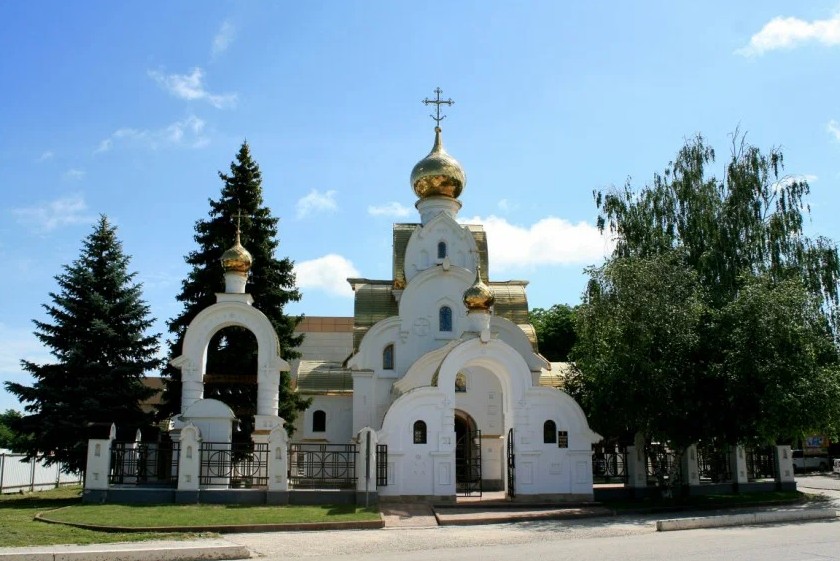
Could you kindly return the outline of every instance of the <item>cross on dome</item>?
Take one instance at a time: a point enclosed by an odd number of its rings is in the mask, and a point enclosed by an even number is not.
[[[426,98],[422,101],[425,105],[436,104],[436,115],[430,115],[431,118],[436,121],[436,128],[439,128],[440,122],[447,117],[445,115],[441,116],[440,110],[440,106],[445,104],[450,106],[454,104],[454,101],[450,98],[446,100],[441,100],[440,96],[442,92],[441,88],[437,87],[434,91],[436,95],[436,99],[430,99]]]

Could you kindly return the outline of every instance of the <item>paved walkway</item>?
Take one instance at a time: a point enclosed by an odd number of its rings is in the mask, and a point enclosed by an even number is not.
[[[380,503],[380,511],[385,523],[385,528],[423,528],[436,527],[438,524],[433,510],[431,506],[426,504],[410,503]]]

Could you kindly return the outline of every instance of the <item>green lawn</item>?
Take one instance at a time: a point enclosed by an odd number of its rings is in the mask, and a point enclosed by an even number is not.
[[[37,514],[54,521],[137,528],[148,528],[168,526],[203,527],[216,525],[269,524],[375,520],[379,518],[378,510],[350,505],[330,506],[262,506],[220,505],[81,505],[79,486],[22,495],[3,495],[0,499],[0,547],[58,544],[81,544],[158,539],[188,539],[203,535],[199,533],[127,532],[101,532],[33,520]]]
[[[157,539],[189,539],[197,534],[133,533],[106,533],[34,521],[36,513],[79,504],[81,487],[67,487],[59,489],[21,495],[0,495],[0,547],[10,547],[64,544],[84,544]]]

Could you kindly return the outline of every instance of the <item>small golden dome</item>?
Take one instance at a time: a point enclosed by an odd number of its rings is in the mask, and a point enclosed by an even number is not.
[[[457,198],[462,191],[466,183],[465,173],[458,162],[443,149],[441,138],[441,128],[435,127],[435,142],[430,153],[415,165],[411,173],[410,181],[415,194],[420,198],[436,196],[442,196]]]
[[[235,245],[223,253],[221,260],[222,266],[225,272],[234,272],[246,274],[249,272],[253,263],[253,256],[241,244],[239,231],[237,231]]]
[[[495,302],[495,297],[493,291],[485,284],[481,281],[477,272],[475,283],[464,292],[463,301],[468,311],[487,311],[492,307]]]

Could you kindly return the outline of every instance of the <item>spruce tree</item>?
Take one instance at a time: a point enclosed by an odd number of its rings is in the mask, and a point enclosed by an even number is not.
[[[80,257],[55,277],[60,290],[49,294],[53,304],[43,305],[51,321],[34,320],[36,337],[49,348],[56,361],[50,365],[22,361],[23,369],[36,379],[32,386],[9,382],[5,383],[7,390],[16,395],[24,405],[24,416],[11,420],[12,430],[21,437],[15,440],[17,450],[48,464],[62,462],[67,472],[83,470],[86,462],[87,439],[90,425],[115,423],[119,428],[132,429],[151,425],[151,415],[141,411],[140,403],[156,392],[143,384],[144,372],[159,368],[157,336],[145,334],[154,321],[149,316],[149,308],[141,298],[141,286],[133,282],[136,273],[127,272],[129,257],[124,254],[116,232],[105,216],[101,216],[91,235],[84,240]]]
[[[168,322],[170,334],[170,359],[180,355],[187,327],[200,311],[216,302],[215,294],[224,291],[224,282],[220,259],[225,250],[234,244],[237,223],[241,233],[241,243],[252,255],[254,260],[246,288],[254,299],[254,307],[263,312],[271,322],[279,338],[281,355],[288,360],[299,356],[295,349],[303,339],[293,332],[301,317],[285,315],[284,306],[301,298],[296,286],[292,260],[286,258],[278,259],[275,254],[277,248],[278,220],[263,203],[261,174],[257,163],[252,159],[248,144],[244,142],[231,165],[229,174],[218,172],[223,184],[219,200],[210,200],[209,219],[196,221],[194,238],[199,247],[187,255],[186,260],[192,267],[177,298],[183,305],[182,313]],[[240,421],[239,438],[247,438],[253,429],[253,416],[256,412],[257,346],[253,334],[243,328],[229,327],[214,335],[208,345],[205,378],[205,397],[222,400],[233,409]],[[280,406],[279,415],[285,419],[289,431],[298,413],[309,403],[291,390],[289,372],[283,372],[278,390]],[[159,413],[169,416],[180,412],[181,372],[170,365],[163,371],[166,378],[164,401]]]

